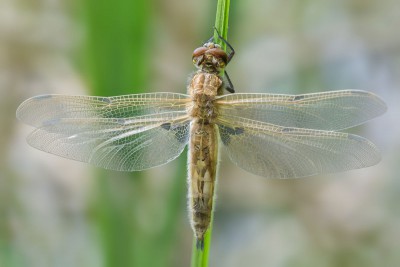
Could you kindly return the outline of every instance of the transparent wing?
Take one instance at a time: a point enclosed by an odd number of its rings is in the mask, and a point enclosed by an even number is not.
[[[368,140],[355,135],[337,132],[288,127],[283,127],[233,116],[225,116],[217,120],[222,144],[226,149],[231,160],[240,167],[252,173],[269,178],[294,178],[308,176],[323,173],[330,173],[371,166],[379,162],[380,155],[376,147]]]
[[[186,95],[159,93],[105,98],[97,97],[51,95],[31,98],[21,104],[17,111],[17,117],[29,124],[34,125],[37,129],[27,137],[29,144],[38,149],[67,158],[90,163],[107,169],[123,171],[133,171],[146,169],[164,164],[176,158],[183,150],[188,140],[189,134],[189,120],[185,108]]]
[[[26,123],[35,127],[40,127],[44,123],[53,119],[70,118],[128,118],[138,116],[178,111],[184,111],[190,99],[188,95],[173,93],[148,93],[146,94],[137,94],[109,97],[85,96],[49,95],[42,95],[33,97],[23,102],[17,109],[17,118]]]
[[[223,95],[216,100],[220,116],[237,116],[245,118],[288,127],[306,128],[324,130],[339,130],[349,128],[363,123],[368,120],[383,114],[387,108],[385,104],[380,98],[373,94],[365,91],[357,90],[343,90],[327,92],[298,95],[262,94],[235,94]]]

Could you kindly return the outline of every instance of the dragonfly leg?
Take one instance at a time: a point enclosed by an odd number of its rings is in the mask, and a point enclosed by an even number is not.
[[[233,57],[235,53],[235,51],[231,44],[224,38],[220,35],[219,31],[214,27],[215,31],[217,32],[218,38],[222,40],[229,48],[231,50],[228,54],[227,65]],[[214,38],[213,37],[211,38],[210,39],[210,40]]]
[[[212,36],[204,43],[209,43],[214,41],[214,36]]]
[[[235,93],[234,87],[228,74],[225,69],[224,72],[224,73],[228,84],[225,87],[226,90],[231,93]]]

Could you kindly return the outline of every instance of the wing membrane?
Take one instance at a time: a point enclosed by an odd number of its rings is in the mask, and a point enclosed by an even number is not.
[[[368,120],[383,114],[387,108],[384,102],[374,94],[365,91],[357,90],[343,90],[330,92],[296,95],[262,94],[235,94],[223,95],[216,100],[220,116],[236,116],[258,121],[289,127],[317,129],[322,130],[339,130],[349,128],[363,123]]]
[[[109,97],[85,96],[49,95],[44,95],[33,97],[23,102],[19,107],[17,111],[17,118],[26,123],[35,127],[40,127],[44,123],[53,119],[72,118],[126,118],[144,115],[157,114],[168,112],[181,111],[185,110],[186,103],[190,100],[189,96],[184,94],[170,93],[150,93],[146,94],[137,94]]]
[[[189,138],[189,122],[184,103],[187,96],[175,94],[161,93],[106,98],[107,100],[97,97],[66,96],[56,95],[37,97],[27,100],[18,108],[17,117],[29,124],[34,125],[37,129],[27,137],[29,144],[38,149],[67,158],[90,163],[107,169],[123,171],[133,171],[146,169],[164,164],[174,159],[181,154]]]
[[[224,116],[219,119],[218,123],[221,140],[231,160],[240,167],[252,173],[269,178],[294,178],[308,176],[323,173],[328,173],[360,168],[374,165],[381,159],[377,147],[368,140],[358,136],[345,133],[288,127],[284,127],[233,116]]]

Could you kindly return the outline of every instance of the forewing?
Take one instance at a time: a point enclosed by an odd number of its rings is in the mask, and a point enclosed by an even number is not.
[[[342,90],[328,92],[298,95],[264,94],[235,94],[223,95],[216,100],[220,116],[237,116],[253,120],[289,127],[313,129],[326,130],[339,130],[349,128],[363,123],[384,113],[387,108],[384,102],[377,96],[369,92],[358,90]]]
[[[98,97],[64,96],[49,96],[32,98],[22,103],[17,112],[17,117],[29,124],[34,125],[37,129],[28,136],[28,141],[32,146],[44,151],[67,158],[90,163],[107,169],[123,171],[133,171],[146,169],[164,164],[179,156],[188,141],[189,123],[184,104],[180,104],[184,97],[172,98],[167,99],[167,94],[145,94],[103,99]]]
[[[138,116],[165,113],[167,112],[184,111],[187,103],[190,99],[188,95],[173,93],[149,93],[145,94],[137,94],[109,97],[85,96],[51,95],[44,95],[36,96],[26,100],[18,107],[17,114],[17,118],[26,123],[35,127],[40,127],[45,123],[54,119],[81,118],[130,118]]]
[[[337,172],[371,166],[379,162],[380,155],[376,147],[370,141],[359,136],[345,133],[279,126],[232,116],[226,116],[219,119],[218,123],[221,140],[231,160],[240,167],[252,173],[269,178],[296,178],[325,173]]]

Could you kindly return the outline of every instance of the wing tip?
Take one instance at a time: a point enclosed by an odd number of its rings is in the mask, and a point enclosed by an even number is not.
[[[44,95],[39,95],[31,97],[23,101],[18,107],[16,111],[16,118],[21,121],[29,125],[35,126],[35,124],[32,119],[34,115],[35,115],[33,111],[34,105],[39,105],[40,101],[49,99],[53,97],[55,95],[49,94],[42,94]]]
[[[377,107],[375,115],[378,116],[382,115],[383,114],[387,111],[388,107],[384,100],[379,96],[373,92],[364,90],[356,89],[347,89],[344,91],[347,91],[351,93],[355,93],[358,95],[364,95],[369,98],[373,100],[376,107]]]

